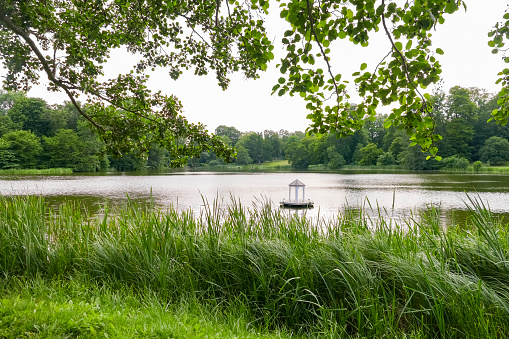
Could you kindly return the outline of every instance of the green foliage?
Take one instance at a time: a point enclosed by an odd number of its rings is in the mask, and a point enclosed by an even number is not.
[[[474,130],[472,124],[467,121],[466,119],[456,118],[451,121],[447,123],[445,130],[444,137],[444,142],[445,146],[444,152],[446,156],[458,155],[465,158],[469,158],[471,153],[470,146],[469,146],[474,136]]]
[[[453,155],[455,156],[447,157],[442,159],[440,164],[443,168],[447,169],[462,170],[466,170],[469,164],[469,160],[458,155]]]
[[[0,174],[24,175],[56,175],[69,174],[73,173],[72,169],[68,168],[60,168],[38,169],[26,169],[13,168],[9,169],[0,169]]]
[[[236,148],[237,151],[236,164],[241,165],[247,165],[251,163],[252,163],[252,159],[250,157],[248,152],[243,146],[239,145]]]
[[[3,168],[34,168],[38,162],[38,158],[43,150],[39,138],[32,132],[22,130],[20,131],[15,131],[7,133],[1,137],[3,145],[2,148],[4,152],[4,162],[6,153],[12,155],[11,162],[5,163]]]
[[[392,153],[390,152],[384,152],[384,153],[380,155],[377,159],[377,165],[387,166],[388,165],[392,165],[396,164],[396,160]]]
[[[361,160],[360,158],[359,165],[365,166],[376,165],[377,163],[378,158],[384,154],[383,150],[377,147],[377,145],[373,143],[370,143],[363,148],[360,149]]]
[[[219,125],[215,130],[215,134],[219,136],[227,136],[231,143],[231,145],[235,145],[239,140],[240,137],[242,133],[234,127],[233,126],[229,127],[224,125]]]
[[[457,118],[460,118],[467,121],[473,119],[477,112],[477,105],[471,100],[472,94],[470,90],[459,86],[453,86],[449,91],[445,104],[447,108],[447,118],[450,120]]]
[[[480,161],[475,161],[473,164],[473,168],[475,172],[476,170],[476,172],[481,170],[482,166],[482,162]]]
[[[382,125],[387,117],[383,115],[367,122],[364,129],[346,137],[338,139],[336,134],[316,135],[306,135],[301,132],[290,133],[284,130],[277,132],[266,130],[262,133],[247,132],[243,134],[234,127],[219,126],[216,132],[222,133],[219,137],[228,145],[240,135],[237,145],[241,159],[237,163],[247,164],[253,161],[250,155],[256,156],[256,162],[260,164],[277,159],[288,159],[301,169],[316,165],[336,169],[344,165],[359,164],[363,158],[361,151],[369,142],[376,144],[378,148],[391,153],[397,164],[413,169],[438,169],[444,165],[434,162],[426,163],[426,157],[408,150],[409,138],[404,129],[392,126],[386,130]],[[485,123],[496,103],[496,99],[482,89],[454,87],[449,94],[439,92],[431,98],[435,118],[438,123],[436,130],[444,137],[436,143],[444,157],[457,155],[472,160],[481,159],[480,149],[488,138],[495,136],[507,139],[509,135],[509,126],[494,125],[489,127]],[[42,103],[49,125],[42,139],[49,141],[43,144],[46,150],[37,160],[37,167],[68,166],[76,171],[88,171],[105,170],[110,167],[109,159],[115,162],[113,155],[105,150],[105,145],[91,129],[89,125],[72,104],[48,106]],[[172,153],[155,142],[148,150],[148,158],[143,150],[135,149],[132,155],[139,156],[148,161],[117,161],[118,168],[122,170],[149,168],[160,169],[171,167]],[[21,107],[31,100],[22,93],[0,93],[0,131],[10,132],[19,130],[23,125],[13,123],[9,115],[14,107]],[[188,160],[189,167],[205,166],[209,164],[224,164],[222,160],[212,151],[204,151]],[[0,167],[31,167],[19,162],[12,151],[8,149],[7,143],[3,142],[0,146]],[[384,155],[380,163],[392,164],[394,160],[388,155]],[[243,149],[248,153],[244,158]],[[70,137],[64,140],[64,134]]]
[[[319,152],[316,152],[317,146],[321,141],[315,136],[306,136],[300,140],[297,135],[293,135],[288,138],[286,147],[285,152],[286,157],[293,169],[303,170],[307,169],[311,165],[318,164],[320,156]]]
[[[43,137],[45,154],[49,158],[47,165],[51,167],[57,167],[70,168],[78,172],[93,172],[100,169],[100,158],[98,154],[101,149],[100,141],[88,140],[79,136],[77,132],[67,129],[60,129],[54,137]]]
[[[386,119],[384,126],[404,126],[415,143],[421,145],[423,150],[436,154],[437,150],[434,144],[439,138],[433,132],[435,127],[428,95],[419,93],[421,89],[438,82],[442,70],[433,52],[444,53],[441,49],[433,50],[431,37],[434,29],[444,21],[444,14],[456,12],[461,2],[442,0],[424,4],[419,1],[411,4],[394,2],[375,5],[375,1],[368,1],[359,6],[355,0],[339,2],[292,1],[282,4],[281,16],[291,25],[282,41],[288,53],[278,65],[283,76],[272,90],[280,94],[298,94],[306,100],[312,123],[309,131],[322,134],[332,132],[344,137],[363,127],[368,120],[375,120],[378,107],[394,104],[398,105]],[[349,96],[347,88],[350,79],[333,73],[331,64],[333,60],[329,47],[343,39],[364,47],[369,45],[370,40],[378,30],[383,30],[389,39],[390,53],[375,67],[362,63],[359,72],[355,72],[352,76],[359,95],[364,100],[355,106],[348,102]],[[325,99],[332,96],[334,102],[328,106]],[[327,68],[322,69],[323,63],[314,63],[322,58]]]
[[[167,338],[208,338],[212,339],[235,338],[253,339],[260,338],[291,338],[292,334],[280,333],[250,326],[248,316],[241,305],[232,305],[225,313],[212,306],[197,303],[192,300],[180,300],[169,303],[148,288],[143,291],[134,291],[130,288],[96,283],[81,275],[76,275],[68,279],[59,281],[37,278],[28,280],[18,277],[10,277],[0,282],[2,297],[0,304],[0,314],[3,320],[0,324],[0,332],[4,338],[23,338],[27,337],[46,338],[105,338],[126,339]]]
[[[7,115],[1,115],[0,113],[0,137],[5,134],[9,132],[17,130],[18,128],[17,124],[14,123],[11,118]]]
[[[282,159],[283,157],[283,142],[282,142],[280,134],[274,131],[270,130],[264,130],[264,141],[268,144],[267,149],[271,151],[272,155],[272,159]]]
[[[309,150],[306,146],[305,144],[300,144],[295,148],[288,150],[290,154],[288,158],[289,162],[292,167],[292,169],[304,170],[308,168],[311,164]]]
[[[0,169],[13,167],[17,167],[15,155],[13,151],[9,149],[11,144],[5,140],[1,138],[0,139]]]
[[[405,151],[401,152],[397,160],[405,168],[409,170],[434,170],[439,169],[440,163],[434,159],[426,159],[426,155],[422,152],[419,146],[411,146],[413,147],[408,147]]]
[[[171,166],[171,161],[169,151],[156,145],[149,149],[149,154],[147,160],[147,164],[148,168],[156,170],[168,168]]]
[[[109,160],[111,167],[118,171],[136,171],[144,169],[147,167],[147,159],[142,158],[133,153],[128,153],[118,158],[110,157]]]
[[[494,120],[502,125],[507,125],[509,113],[509,68],[506,68],[497,74],[500,76],[496,83],[502,87],[498,94],[498,98],[497,103],[499,107],[493,110],[490,120]],[[509,59],[506,54],[505,42],[509,37],[509,14],[507,11],[503,16],[503,22],[499,22],[495,24],[494,29],[487,35],[492,39],[487,43],[492,49],[493,47],[492,53],[496,54],[502,51],[502,57],[505,63],[509,63]]]
[[[487,338],[507,337],[509,332],[508,253],[509,226],[472,198],[468,204],[469,222],[465,225],[445,225],[440,222],[440,211],[433,207],[417,216],[401,221],[388,220],[380,209],[378,218],[371,219],[361,210],[346,210],[332,220],[314,221],[263,205],[248,209],[238,202],[232,202],[225,208],[216,201],[199,217],[170,208],[164,212],[130,203],[119,209],[94,217],[85,213],[79,204],[62,204],[56,214],[41,197],[0,198],[0,261],[5,277],[1,280],[0,329],[13,338],[31,333],[35,336],[125,337],[186,337],[213,336],[214,332],[190,325],[191,330],[177,330],[192,323],[181,312],[176,321],[168,319],[176,305],[186,302],[227,317],[231,325],[245,322],[249,328],[282,331],[292,336],[358,338],[430,338],[434,337]],[[214,320],[208,311],[201,314],[206,324]],[[159,328],[162,332],[150,331],[159,322],[170,327]],[[220,337],[235,337],[235,333],[225,331]],[[144,316],[145,309],[155,307],[149,316]]]
[[[214,71],[220,87],[226,89],[229,83],[227,76],[232,71],[242,71],[247,78],[258,78],[258,70],[266,70],[268,61],[274,58],[272,45],[266,36],[263,21],[252,19],[260,12],[266,14],[268,3],[257,10],[247,3],[230,2],[224,10],[216,0],[189,2],[148,0],[144,2],[116,1],[75,2],[71,1],[20,2],[7,0],[0,4],[0,56],[7,70],[4,86],[11,91],[26,90],[39,80],[41,72],[49,79],[51,91],[64,91],[79,113],[93,124],[110,150],[117,154],[129,152],[136,148],[145,152],[155,143],[170,150],[173,165],[184,165],[188,156],[197,156],[203,151],[212,150],[220,157],[230,161],[234,152],[216,136],[209,134],[203,125],[190,123],[183,117],[181,104],[176,97],[151,92],[147,86],[149,71],[161,67],[168,71],[170,78],[177,79],[184,70],[191,69],[199,76]],[[112,50],[121,48],[138,56],[140,61],[130,70],[104,81],[103,64],[107,61]],[[87,98],[87,106],[82,106],[76,101],[79,94]]]
[[[392,154],[395,159],[398,159],[399,155],[408,148],[408,143],[410,142],[404,140],[403,137],[396,137],[391,143],[389,149],[388,147],[388,151]]]
[[[9,109],[8,114],[14,123],[20,126],[24,130],[29,131],[40,137],[44,135],[50,135],[50,125],[47,106],[45,101],[41,99],[24,97],[19,97],[14,102],[13,106]]]
[[[219,161],[221,160],[215,159],[213,160],[212,160],[209,162],[209,166],[220,166],[225,164],[226,163]]]
[[[110,150],[117,155],[135,150],[146,153],[154,144],[169,149],[172,165],[184,165],[189,157],[197,157],[203,152],[213,151],[217,157],[230,161],[235,152],[217,136],[228,131],[216,131],[216,135],[210,135],[202,124],[191,124],[183,117],[181,104],[176,97],[153,93],[147,88],[148,72],[160,67],[168,71],[170,78],[176,79],[187,69],[200,76],[215,71],[219,87],[228,88],[227,74],[240,70],[249,78],[257,78],[259,70],[266,70],[268,62],[274,59],[273,45],[265,33],[264,20],[269,11],[270,0],[230,1],[224,7],[221,1],[211,0],[193,2],[146,0],[141,7],[138,2],[97,0],[92,3],[57,0],[22,2],[14,0],[4,0],[0,7],[0,56],[7,70],[5,88],[12,90],[27,89],[39,80],[40,72],[44,73],[50,82],[50,90],[65,92],[78,112],[93,124]],[[385,133],[380,127],[400,127],[406,131],[413,143],[435,156],[440,137],[434,133],[439,118],[433,113],[436,103],[430,95],[420,91],[439,82],[442,70],[437,57],[445,52],[439,47],[432,47],[432,34],[445,20],[445,16],[456,12],[463,2],[459,0],[416,1],[408,3],[347,0],[318,2],[293,0],[279,4],[279,17],[288,24],[281,41],[286,51],[278,65],[281,75],[272,90],[279,95],[298,94],[305,100],[311,122],[308,132],[320,135],[328,133],[341,137],[345,137],[364,127],[370,129],[371,140],[386,151],[381,142]],[[366,47],[382,30],[390,51],[376,66],[359,61],[359,70],[350,77],[334,72],[332,50],[335,44],[345,42]],[[112,50],[121,48],[140,57],[133,69],[105,81],[103,67]],[[492,111],[492,118],[505,126],[509,112],[509,68],[500,72],[498,107]],[[507,12],[489,35],[491,39],[488,44],[495,54],[501,52],[505,61],[505,41],[509,36],[509,16]],[[480,103],[469,101],[465,89],[453,88],[450,94],[455,98],[447,104],[454,113],[469,117]],[[383,121],[376,113],[380,106],[397,105]],[[351,81],[362,102],[352,104],[347,90]],[[42,114],[27,122],[34,124],[30,129],[40,136]],[[79,94],[87,98],[87,105],[80,105],[76,100]],[[272,144],[273,157],[279,158],[283,154]],[[347,162],[351,162],[355,145],[348,156],[339,150]],[[233,146],[238,136],[229,136]]]
[[[362,158],[362,155],[361,150],[363,147],[363,145],[359,143],[360,144],[357,144],[351,158],[351,164],[359,164]]]
[[[342,167],[346,164],[346,162],[343,156],[337,152],[335,146],[329,146],[327,149],[327,157],[328,159],[327,168],[332,169],[338,169]]]
[[[506,161],[509,161],[509,140],[500,137],[494,136],[485,141],[484,145],[480,150],[481,161],[486,162],[490,164],[495,164]]]
[[[261,133],[249,132],[242,135],[236,145],[236,147],[241,146],[245,148],[248,152],[250,157],[255,163],[260,164],[265,161],[272,161],[272,147],[269,141],[264,139]]]

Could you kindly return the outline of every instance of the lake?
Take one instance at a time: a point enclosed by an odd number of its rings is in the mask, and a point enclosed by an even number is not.
[[[496,215],[509,217],[509,175],[483,174],[414,173],[379,173],[354,171],[331,173],[296,173],[194,172],[179,172],[166,173],[130,173],[78,174],[55,176],[0,176],[0,194],[5,196],[26,195],[43,195],[50,205],[57,206],[65,200],[79,200],[93,213],[100,213],[106,200],[115,205],[126,200],[126,194],[134,201],[144,203],[152,199],[157,206],[164,208],[172,205],[180,210],[192,210],[197,214],[203,211],[204,202],[211,202],[218,198],[225,206],[233,197],[249,207],[254,203],[268,201],[277,207],[280,200],[288,197],[288,184],[297,178],[306,185],[306,197],[315,202],[315,208],[306,211],[307,216],[333,218],[346,209],[363,207],[371,215],[376,217],[378,207],[388,216],[397,218],[410,216],[432,204],[441,208],[441,218],[459,220],[464,219],[466,209],[467,193],[482,200]]]

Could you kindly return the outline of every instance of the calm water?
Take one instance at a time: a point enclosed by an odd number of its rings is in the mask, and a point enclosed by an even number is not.
[[[464,218],[466,207],[467,193],[480,198],[497,214],[509,218],[509,176],[488,174],[406,174],[332,173],[240,173],[204,172],[175,172],[177,173],[153,174],[67,175],[63,176],[0,176],[0,194],[5,196],[22,195],[44,195],[49,204],[56,206],[66,200],[80,200],[93,212],[98,213],[105,202],[118,203],[126,200],[126,193],[133,200],[140,202],[149,201],[151,194],[156,205],[163,207],[172,205],[181,210],[191,209],[198,214],[203,210],[204,200],[211,202],[218,197],[226,204],[233,197],[249,207],[256,201],[271,201],[275,206],[284,198],[288,199],[288,184],[297,178],[306,185],[306,197],[315,202],[315,208],[306,212],[308,216],[332,218],[348,206],[353,209],[363,205],[367,209],[380,207],[387,215],[395,217],[404,217],[421,210],[432,204],[441,208],[443,219]]]

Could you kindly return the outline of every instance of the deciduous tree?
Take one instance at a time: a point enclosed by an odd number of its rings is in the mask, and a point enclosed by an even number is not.
[[[490,163],[491,164],[495,164],[506,161],[509,161],[509,140],[500,137],[494,136],[486,140],[486,141],[483,147],[479,150],[481,161]]]
[[[171,150],[174,165],[184,164],[187,156],[196,156],[205,150],[212,149],[220,156],[229,160],[235,152],[217,137],[209,134],[203,125],[190,123],[183,117],[181,104],[176,97],[151,92],[147,87],[148,71],[157,67],[164,67],[174,80],[185,70],[190,69],[200,76],[214,71],[219,85],[224,89],[228,86],[228,72],[241,71],[249,78],[257,78],[259,70],[266,69],[267,61],[274,57],[271,51],[274,47],[266,36],[262,20],[257,19],[256,3],[208,0],[201,1],[137,0],[110,0],[87,1],[55,0],[28,1],[4,0],[0,2],[0,57],[8,71],[3,86],[10,91],[28,90],[34,83],[38,83],[42,73],[49,81],[49,91],[64,91],[78,111],[99,131],[111,150],[122,154],[136,148],[146,151],[154,141]],[[139,56],[139,62],[130,70],[111,79],[103,80],[103,68],[113,49],[121,48]],[[81,94],[87,101],[86,105],[80,105],[78,98]],[[264,12],[269,6],[261,4],[259,12]]]
[[[29,87],[38,81],[42,71],[50,82],[50,90],[64,91],[82,115],[101,132],[102,137],[112,149],[121,152],[129,151],[136,145],[145,150],[154,141],[172,150],[172,159],[183,165],[186,156],[198,156],[203,150],[213,149],[218,156],[228,159],[234,154],[219,138],[208,134],[203,126],[191,124],[181,115],[181,105],[176,97],[153,93],[147,88],[147,70],[163,66],[175,80],[187,68],[200,75],[214,71],[220,87],[227,88],[229,72],[242,70],[247,77],[256,78],[274,56],[272,42],[266,37],[263,19],[269,9],[269,0],[236,1],[232,0],[176,1],[164,0],[102,0],[92,1],[51,0],[31,1],[5,0],[0,3],[0,56],[8,70],[5,87],[12,90]],[[434,120],[431,97],[422,90],[439,81],[442,70],[437,57],[444,51],[432,45],[432,33],[464,3],[460,0],[424,0],[404,1],[382,0],[289,0],[284,2],[270,2],[279,5],[280,16],[288,25],[282,41],[286,51],[278,65],[282,75],[272,90],[279,95],[297,94],[305,99],[311,121],[309,132],[322,134],[330,132],[340,137],[351,135],[369,120],[376,120],[377,110],[384,105],[397,105],[384,122],[384,127],[395,126],[407,130],[413,143],[433,154],[437,152]],[[362,61],[351,79],[336,71],[332,64],[339,65],[330,52],[337,42],[341,40],[367,47],[377,31],[383,32],[388,47],[377,65],[368,65]],[[141,57],[131,73],[127,72],[109,80],[102,81],[104,63],[114,48],[123,48]],[[509,113],[509,67],[500,73],[499,109],[493,110],[493,120],[506,125]],[[509,38],[509,12],[490,34],[493,53],[504,53],[505,40]],[[362,102],[350,104],[347,85],[352,79]],[[87,99],[87,106],[80,106],[76,99],[82,93]]]
[[[361,157],[362,157],[360,161],[359,162],[360,165],[376,165],[379,156],[383,155],[384,153],[382,149],[378,148],[376,144],[374,143],[369,143],[369,144],[364,147],[365,148],[360,149]]]
[[[42,151],[42,147],[39,138],[32,132],[22,130],[20,131],[15,131],[7,133],[1,137],[4,151],[12,156],[12,163],[4,164],[4,167],[15,168],[13,167],[26,168],[35,168],[39,156]]]

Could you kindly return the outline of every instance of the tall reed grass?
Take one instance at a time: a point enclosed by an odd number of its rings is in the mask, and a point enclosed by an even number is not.
[[[468,201],[470,216],[466,225],[441,225],[437,208],[433,207],[418,217],[398,223],[382,217],[369,221],[362,211],[338,216],[335,220],[310,220],[264,204],[247,207],[234,200],[224,209],[216,200],[200,216],[170,208],[164,212],[149,206],[142,207],[129,201],[123,207],[113,211],[105,210],[101,216],[90,216],[77,204],[63,204],[57,212],[48,207],[42,197],[0,198],[0,263],[2,276],[44,277],[48,279],[70,278],[78,272],[96,283],[142,291],[151,290],[164,300],[171,301],[183,298],[226,309],[243,307],[254,325],[269,328],[285,328],[295,333],[331,337],[506,337],[509,333],[509,246],[508,225],[494,218],[482,202],[473,198]]]
[[[0,175],[40,175],[45,174],[49,175],[70,174],[74,171],[70,168],[50,168],[48,169],[0,169]]]

